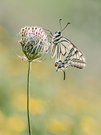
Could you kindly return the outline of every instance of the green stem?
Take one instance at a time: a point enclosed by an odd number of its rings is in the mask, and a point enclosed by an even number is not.
[[[31,65],[31,61],[28,61],[28,68],[27,81],[27,112],[28,126],[28,131],[29,135],[33,135],[31,133],[31,126],[30,113],[30,73]]]

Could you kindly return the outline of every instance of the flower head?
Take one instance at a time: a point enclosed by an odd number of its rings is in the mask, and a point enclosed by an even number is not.
[[[29,61],[32,61],[36,59],[40,58],[41,54],[49,52],[48,51],[49,47],[49,43],[47,37],[47,35],[46,35],[44,30],[40,27],[34,26],[30,27],[28,26],[23,27],[25,28],[21,28],[20,33],[19,33],[21,37],[20,42],[19,40],[20,45],[21,43],[22,49],[25,55]]]

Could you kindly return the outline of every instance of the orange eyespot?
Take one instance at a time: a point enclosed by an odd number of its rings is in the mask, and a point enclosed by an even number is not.
[[[58,63],[55,63],[55,67],[58,67]]]

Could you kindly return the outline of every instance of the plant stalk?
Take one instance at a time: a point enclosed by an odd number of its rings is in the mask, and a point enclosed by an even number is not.
[[[31,130],[31,125],[30,112],[30,77],[31,65],[31,61],[28,61],[28,68],[27,81],[27,112],[28,126],[28,131],[29,135],[32,135]]]

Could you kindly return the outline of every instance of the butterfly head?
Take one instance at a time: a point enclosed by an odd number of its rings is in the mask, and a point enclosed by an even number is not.
[[[61,36],[61,31],[57,31],[53,34],[56,36]]]
[[[62,35],[61,31],[56,31],[53,36],[53,38],[57,38],[61,36]]]

